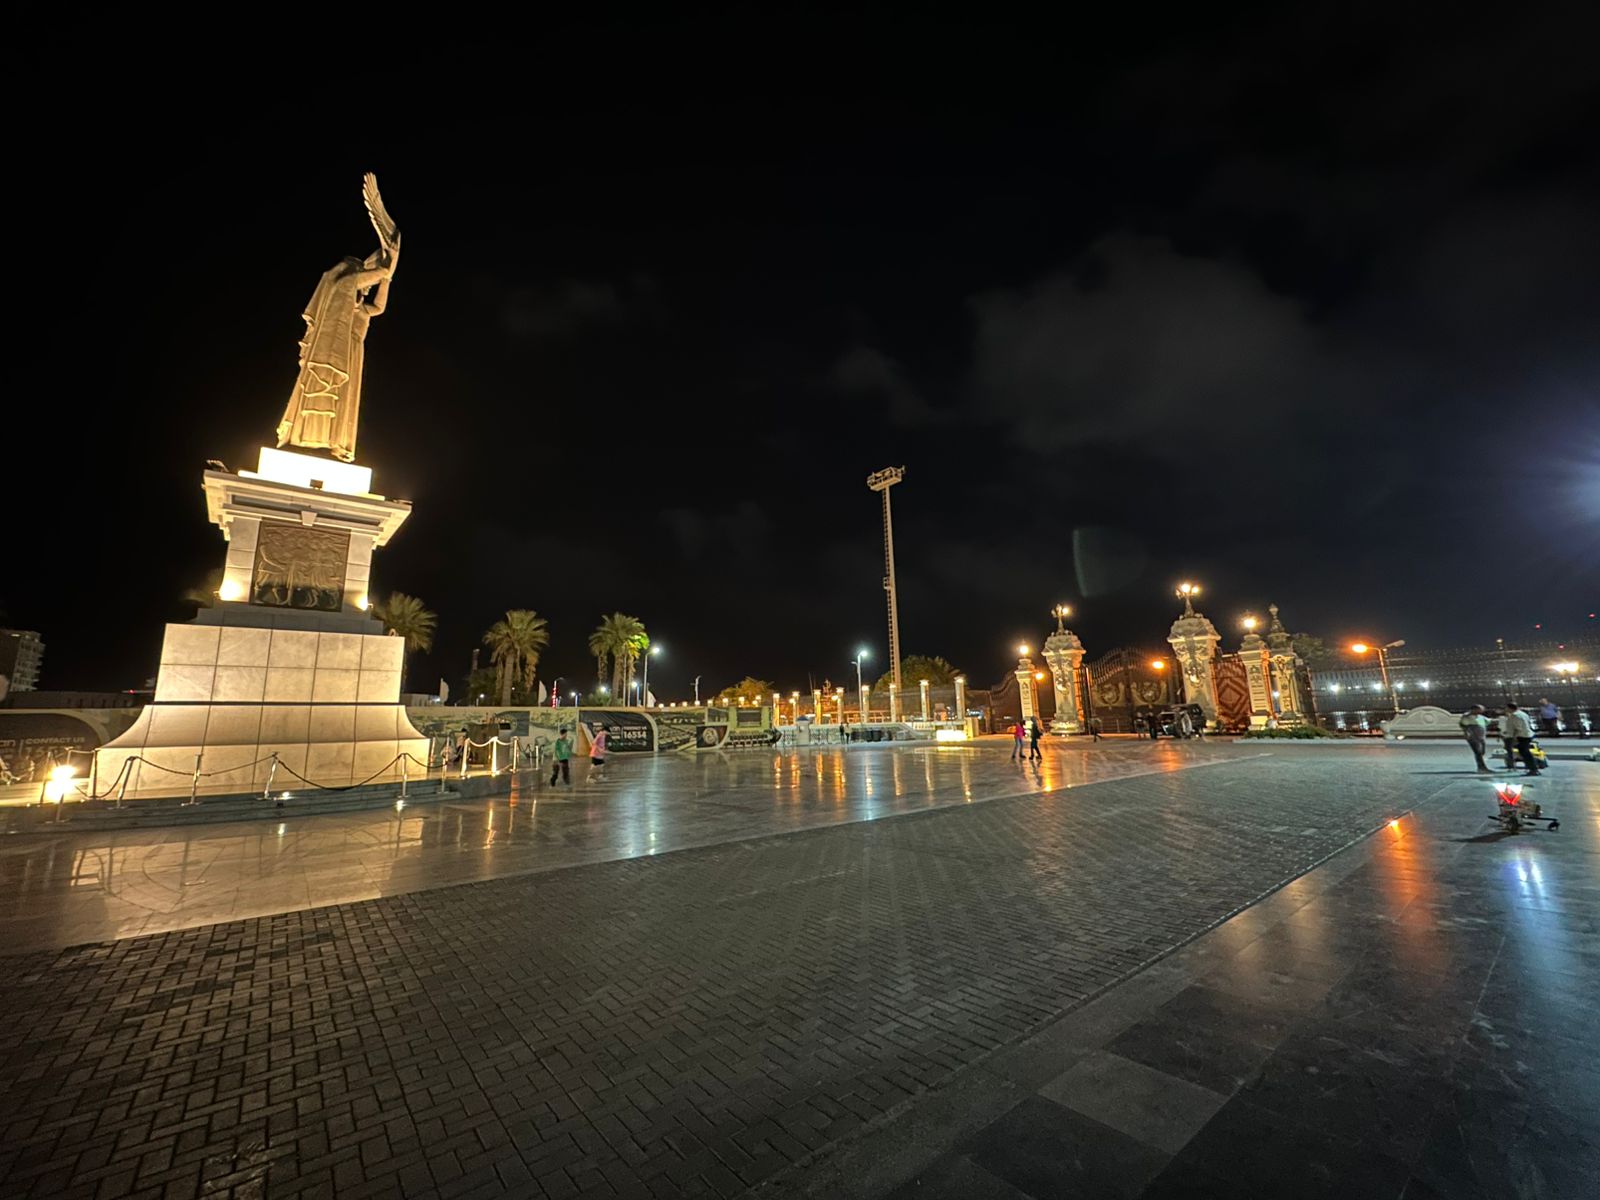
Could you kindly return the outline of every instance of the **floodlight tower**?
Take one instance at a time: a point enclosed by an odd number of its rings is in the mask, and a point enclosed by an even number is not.
[[[892,678],[897,692],[902,690],[900,646],[898,636],[897,598],[895,576],[890,489],[904,479],[905,470],[904,466],[886,468],[873,473],[866,478],[869,489],[882,494],[885,559],[886,564],[883,585],[887,595],[890,662]]]

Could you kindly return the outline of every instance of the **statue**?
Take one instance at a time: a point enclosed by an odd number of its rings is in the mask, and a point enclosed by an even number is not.
[[[278,445],[328,450],[334,458],[348,462],[354,459],[362,379],[364,341],[371,318],[383,313],[400,251],[400,232],[382,203],[374,174],[364,176],[364,201],[381,246],[364,260],[349,256],[323,274],[303,315],[307,326],[299,346],[299,373],[278,429]]]

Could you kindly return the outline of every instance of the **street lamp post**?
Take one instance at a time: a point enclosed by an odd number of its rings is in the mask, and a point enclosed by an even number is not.
[[[1397,694],[1391,680],[1387,663],[1387,651],[1405,646],[1406,642],[1402,639],[1374,647],[1362,642],[1353,643],[1349,649],[1356,654],[1363,655],[1371,650],[1376,650],[1383,685],[1391,701],[1391,708],[1395,714],[1399,714]]]
[[[870,657],[869,651],[865,648],[861,648],[853,661],[858,677],[858,698],[861,710],[861,719],[864,723],[867,719],[867,709],[866,692],[862,672],[862,662]]]
[[[659,654],[661,647],[657,644],[652,644],[644,657],[643,682],[643,689],[642,700],[645,705],[649,705],[649,698],[648,677],[651,658]]]

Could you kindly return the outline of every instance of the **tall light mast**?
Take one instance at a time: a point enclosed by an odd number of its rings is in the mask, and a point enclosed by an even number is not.
[[[904,479],[905,470],[904,466],[881,469],[868,476],[867,487],[882,494],[885,559],[885,573],[883,585],[887,595],[889,644],[891,671],[896,692],[902,692],[901,662],[898,626],[890,489]]]

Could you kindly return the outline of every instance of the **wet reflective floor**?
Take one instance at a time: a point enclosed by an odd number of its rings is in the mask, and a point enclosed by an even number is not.
[[[5,892],[37,950],[0,957],[0,1194],[510,1195],[1121,1196],[1558,1197],[1600,1195],[1600,1082],[1593,997],[1600,982],[1600,766],[1564,759],[1532,786],[1562,829],[1505,837],[1491,830],[1492,791],[1462,747],[1122,745],[1053,746],[1036,772],[991,747],[621,763],[569,793],[455,807],[261,825],[6,842]],[[269,914],[204,925],[206,888],[229,889],[227,912],[260,903]],[[121,931],[141,919],[167,931],[63,949],[77,928]]]
[[[575,763],[574,784],[550,787],[543,776],[522,775],[510,797],[452,803],[416,802],[399,809],[204,826],[18,836],[0,840],[0,943],[14,951],[119,938],[368,899],[448,885],[824,827],[1257,756],[1261,751],[1220,743],[1127,743],[1048,745],[1042,764],[1018,764],[998,742],[953,747],[867,748],[628,759],[620,755],[597,777],[587,762]]]

